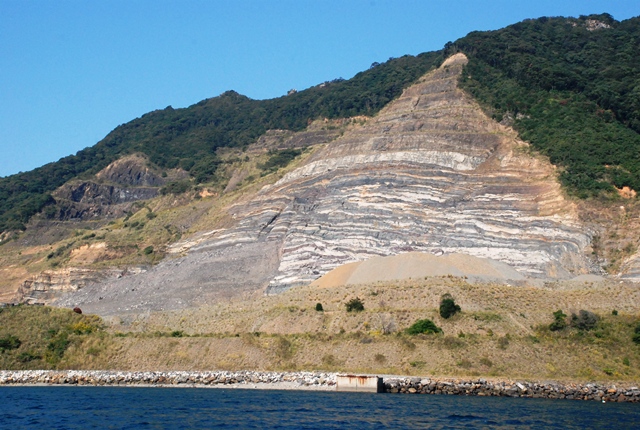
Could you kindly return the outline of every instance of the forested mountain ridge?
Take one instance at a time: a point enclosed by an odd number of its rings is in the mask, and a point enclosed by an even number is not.
[[[216,150],[226,147],[244,148],[270,129],[303,130],[311,120],[322,117],[335,118],[375,114],[406,87],[454,52],[464,52],[470,60],[460,84],[485,106],[495,119],[511,124],[520,135],[560,167],[560,179],[567,190],[579,197],[613,195],[614,187],[640,189],[640,63],[636,54],[640,49],[640,17],[618,22],[606,14],[575,18],[543,18],[521,22],[497,31],[472,33],[439,51],[394,59],[378,64],[348,80],[337,79],[291,95],[269,100],[253,100],[231,91],[183,109],[168,108],[151,112],[115,129],[94,146],[34,170],[0,179],[0,231],[23,229],[30,217],[56,201],[50,194],[70,179],[91,176],[122,156],[142,152],[160,169],[180,167],[189,172],[195,184],[214,179],[220,162]]]
[[[217,97],[206,99],[185,109],[168,108],[151,112],[116,128],[97,144],[39,168],[0,179],[0,231],[24,228],[24,224],[35,214],[54,201],[50,193],[70,179],[93,175],[120,157],[137,152],[145,154],[160,168],[181,167],[189,172],[196,182],[203,182],[213,178],[219,162],[215,150],[224,147],[246,147],[269,129],[285,129],[297,131],[306,127],[309,121],[319,117],[342,118],[358,115],[373,115],[417,78],[442,61],[441,52],[432,52],[414,56],[406,56],[375,65],[349,80],[337,79],[288,96],[267,100],[253,100],[229,90]]]
[[[561,167],[560,180],[570,192],[582,198],[604,194],[626,186],[636,190],[640,189],[640,75],[640,17],[618,22],[607,14],[578,18],[544,18],[528,20],[494,32],[474,32],[445,48],[447,52],[462,51],[471,59],[460,84],[474,96],[500,121],[508,121],[519,133],[521,137],[550,158],[551,162]]]

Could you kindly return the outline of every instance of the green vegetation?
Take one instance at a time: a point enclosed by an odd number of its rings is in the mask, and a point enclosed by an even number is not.
[[[184,193],[192,188],[192,184],[190,180],[185,179],[179,181],[171,182],[162,187],[160,191],[161,195],[173,194],[175,195]]]
[[[591,330],[595,328],[598,322],[598,316],[592,312],[584,310],[580,310],[578,314],[572,314],[571,321],[571,326],[576,328],[580,330]]]
[[[549,326],[550,331],[558,331],[563,329],[567,327],[567,324],[566,319],[567,315],[562,312],[562,310],[557,310],[559,311],[553,312],[554,320]]]
[[[439,313],[441,317],[447,319],[454,315],[461,310],[460,306],[456,304],[454,299],[451,295],[447,293],[442,296],[439,308]]]
[[[549,157],[551,162],[562,167],[560,178],[566,188],[580,198],[610,194],[614,187],[628,186],[640,191],[640,58],[637,53],[640,42],[640,17],[618,22],[607,14],[577,18],[544,18],[524,21],[497,31],[487,32],[473,32],[459,40],[446,46],[447,55],[461,51],[471,59],[462,78],[462,86],[476,97],[497,121],[507,120],[535,148]],[[596,20],[611,28],[590,29],[589,25]]]
[[[0,352],[4,352],[6,350],[10,350],[19,348],[22,342],[21,343],[20,339],[15,336],[11,335],[8,335],[0,339]]]
[[[349,300],[345,305],[347,312],[359,312],[364,311],[364,305],[362,301],[362,300],[357,297],[356,298]]]
[[[429,319],[422,319],[417,321],[412,325],[406,329],[406,333],[410,335],[425,334],[434,334],[443,333],[442,329],[437,326],[434,322]]]
[[[279,151],[273,150],[269,152],[269,159],[264,163],[257,166],[266,173],[268,173],[275,171],[282,167],[286,167],[292,160],[301,155],[302,151],[295,149],[285,149]]]
[[[640,323],[638,323],[635,328],[634,331],[634,333],[632,337],[633,342],[640,345]]]
[[[315,306],[315,310],[319,312],[323,312],[324,311],[323,306],[321,303],[317,303]]]
[[[192,184],[214,180],[221,161],[217,156],[217,149],[224,147],[245,148],[269,129],[303,130],[310,121],[319,118],[345,118],[358,115],[373,115],[390,101],[401,94],[402,90],[443,60],[441,51],[411,56],[407,55],[378,64],[348,80],[336,79],[287,96],[268,100],[253,100],[229,90],[217,97],[207,99],[183,109],[166,108],[148,113],[139,118],[117,127],[102,140],[95,145],[29,172],[21,173],[0,179],[0,232],[7,230],[23,230],[27,221],[34,215],[55,202],[50,193],[70,179],[78,177],[85,178],[96,173],[118,158],[131,153],[144,153],[159,169],[182,168],[190,173],[192,181],[182,181],[164,186],[163,193],[179,194],[191,188]],[[293,149],[279,154],[265,165],[267,169],[280,167],[292,159]]]
[[[95,145],[34,170],[0,179],[0,231],[24,229],[27,221],[37,212],[54,213],[46,209],[55,202],[50,193],[71,178],[87,178],[123,155],[142,152],[159,169],[183,168],[192,178],[165,185],[163,194],[180,194],[200,183],[214,181],[223,161],[216,155],[219,147],[245,148],[269,129],[301,130],[316,118],[344,118],[360,115],[373,115],[418,78],[454,52],[464,52],[470,59],[460,84],[478,99],[494,119],[508,122],[539,151],[560,167],[560,180],[570,192],[581,198],[614,195],[614,186],[640,190],[640,57],[637,53],[640,42],[640,17],[618,22],[607,14],[576,18],[544,18],[524,21],[497,31],[472,33],[439,51],[392,59],[381,64],[377,63],[348,80],[336,79],[290,95],[268,100],[252,100],[231,90],[183,109],[167,108],[151,112],[116,128]],[[293,149],[272,153],[262,167],[266,173],[287,164],[299,154]],[[609,28],[591,28],[596,20]]]
[[[101,320],[95,316],[78,314],[68,309],[59,309],[40,306],[28,306],[23,305],[4,309],[0,314],[0,369],[12,369],[57,368],[66,358],[67,351],[73,346],[78,347],[91,338],[103,335]]]

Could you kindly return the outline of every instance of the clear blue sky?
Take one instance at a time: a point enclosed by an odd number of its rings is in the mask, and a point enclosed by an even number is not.
[[[466,0],[251,0],[0,0],[0,176],[29,170],[95,144],[115,127],[154,109],[185,107],[231,89],[255,99],[279,97],[292,88],[300,90],[337,77],[349,78],[374,62],[404,55],[436,50],[474,30],[493,30],[529,18],[544,16],[574,16],[606,12],[621,20],[640,15],[640,0]]]

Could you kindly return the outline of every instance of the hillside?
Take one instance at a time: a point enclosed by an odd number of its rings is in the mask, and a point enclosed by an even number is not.
[[[590,282],[558,282],[539,288],[517,288],[496,284],[469,285],[463,278],[436,277],[426,280],[422,279],[327,288],[299,287],[274,296],[247,295],[202,308],[100,320],[90,316],[74,314],[71,310],[34,306],[22,306],[0,310],[0,339],[18,338],[20,344],[0,354],[0,367],[4,369],[111,369],[141,371],[237,369],[260,370],[320,370],[369,373],[536,380],[637,382],[639,375],[640,349],[632,340],[636,329],[639,300],[637,287],[629,284]],[[425,318],[431,319],[443,330],[442,334],[409,335],[404,331],[416,321]],[[571,313],[578,314],[582,308],[599,316],[595,328],[583,329],[571,325]],[[438,305],[443,294],[451,294],[462,311],[447,320],[439,316]],[[565,311],[568,327],[552,332],[549,328],[558,309]],[[363,301],[364,311],[349,313],[344,305],[356,296]],[[317,302],[323,306],[323,311],[316,311]]]
[[[570,192],[581,198],[615,193],[613,187],[640,190],[640,60],[637,55],[640,44],[640,17],[618,22],[608,14],[577,18],[545,18],[525,21],[494,32],[473,32],[445,48],[445,54],[460,51],[470,56],[469,66],[462,78],[462,87],[475,96],[495,119],[513,126],[524,140],[528,141],[554,164],[561,166],[560,179]]]
[[[79,152],[29,172],[21,173],[0,179],[0,232],[7,230],[24,230],[26,221],[45,207],[54,203],[51,192],[73,178],[87,178],[101,170],[120,157],[136,153],[144,153],[159,170],[181,168],[188,171],[195,184],[214,180],[221,161],[216,153],[219,148],[245,148],[268,130],[277,129],[300,131],[316,118],[344,118],[359,115],[373,115],[392,99],[398,96],[405,87],[442,60],[440,51],[390,60],[358,74],[349,80],[337,79],[288,96],[269,100],[252,100],[233,91],[226,92],[217,97],[207,99],[183,109],[168,108],[151,112],[117,127],[98,143]]]
[[[640,69],[636,56],[640,19],[617,22],[607,15],[576,18],[544,18],[526,21],[494,32],[474,32],[439,51],[389,60],[346,80],[339,79],[273,100],[252,100],[231,91],[184,109],[160,109],[120,126],[94,146],[33,171],[0,179],[0,302],[23,302],[17,306],[0,307],[0,368],[80,368],[132,370],[301,369],[423,375],[636,382],[639,376],[640,254],[640,204],[635,195],[640,186],[637,89]],[[440,302],[450,294],[461,311],[447,319],[439,310]],[[442,332],[413,334],[406,330],[427,318]],[[355,298],[365,309],[346,309]]]
[[[94,146],[30,172],[0,179],[1,298],[49,302],[70,291],[107,312],[186,307],[265,287],[272,293],[310,282],[343,263],[413,251],[441,254],[462,253],[507,263],[525,277],[563,279],[604,270],[634,278],[639,271],[635,186],[637,141],[633,90],[638,68],[629,47],[637,43],[637,18],[619,23],[606,15],[576,18],[544,18],[526,21],[494,32],[474,32],[439,51],[389,60],[346,80],[338,79],[274,100],[252,100],[231,91],[186,108],[158,110],[120,126]],[[626,197],[622,210],[614,186]],[[574,197],[598,197],[580,203]],[[121,288],[129,291],[124,304]]]
[[[231,295],[267,288],[269,294],[310,283],[324,273],[343,264],[377,256],[394,255],[408,252],[465,254],[497,260],[513,267],[524,277],[566,279],[592,271],[586,251],[590,234],[579,221],[574,205],[564,199],[548,162],[526,154],[526,146],[508,129],[490,120],[473,100],[457,88],[457,79],[468,59],[457,53],[406,90],[367,122],[352,124],[339,138],[315,146],[272,179],[279,179],[216,210],[215,215],[226,214],[225,222],[211,222],[209,229],[183,239],[167,249],[169,258],[133,277],[121,277],[82,288],[57,302],[62,306],[76,306],[105,315],[187,308],[207,304]],[[31,288],[26,295],[36,298],[42,293]],[[145,209],[134,219],[142,219]]]

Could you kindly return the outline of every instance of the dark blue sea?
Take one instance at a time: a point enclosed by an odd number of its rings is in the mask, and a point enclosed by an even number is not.
[[[640,427],[640,405],[553,400],[424,395],[378,394],[232,389],[108,387],[1,387],[0,392],[0,428],[77,429],[104,428],[129,429],[256,428],[262,429],[383,428],[421,429],[426,428],[490,428],[631,429]]]

